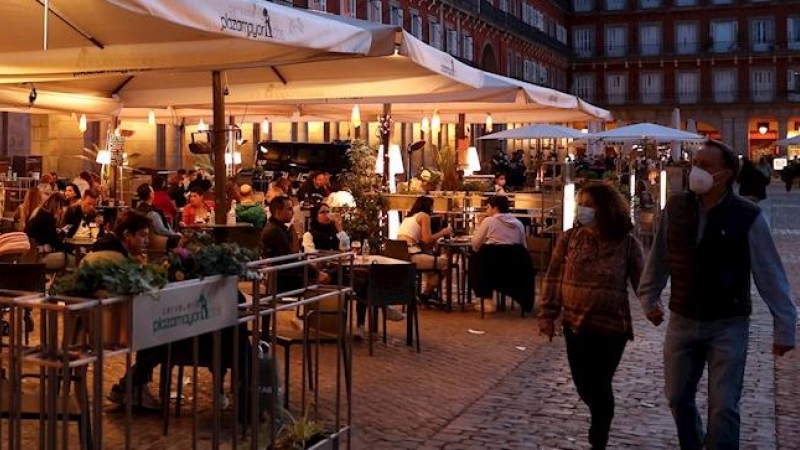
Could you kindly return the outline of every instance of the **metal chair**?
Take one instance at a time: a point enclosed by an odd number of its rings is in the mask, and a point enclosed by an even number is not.
[[[404,240],[398,240],[386,239],[384,243],[382,254],[388,257],[400,260],[413,262],[408,249],[408,243]],[[427,273],[435,273],[438,277],[438,284],[435,289],[437,293],[439,300],[443,300],[442,284],[446,273],[442,270],[435,267],[428,269],[424,269],[416,268],[416,293],[422,292],[422,274]],[[453,266],[458,271],[458,264]]]
[[[369,343],[369,355],[373,355],[373,340],[372,335],[375,328],[373,308],[380,308],[383,312],[383,342],[387,342],[386,329],[386,308],[391,305],[404,305],[407,309],[407,340],[410,344],[412,333],[416,335],[416,350],[420,353],[420,345],[418,311],[416,304],[414,283],[416,270],[413,264],[374,264],[369,265],[369,275],[366,298],[368,315]]]

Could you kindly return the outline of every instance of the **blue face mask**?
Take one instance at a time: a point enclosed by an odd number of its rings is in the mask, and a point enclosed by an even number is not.
[[[596,211],[594,208],[582,206],[577,206],[577,218],[580,224],[584,226],[589,226],[593,224],[595,220]]]

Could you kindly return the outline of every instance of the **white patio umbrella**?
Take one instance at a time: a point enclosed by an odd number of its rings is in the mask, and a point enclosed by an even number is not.
[[[610,141],[616,141],[620,142],[631,141],[648,140],[662,142],[678,141],[682,142],[691,141],[701,141],[706,138],[701,135],[680,130],[652,123],[640,123],[621,127],[615,129],[597,133],[588,136],[589,138]]]
[[[773,145],[783,146],[794,145],[800,145],[800,135],[793,137],[775,141]]]
[[[535,124],[498,132],[480,137],[479,140],[498,139],[560,139],[564,138],[571,139],[575,139],[584,138],[586,135],[578,130],[562,126],[545,124]]]

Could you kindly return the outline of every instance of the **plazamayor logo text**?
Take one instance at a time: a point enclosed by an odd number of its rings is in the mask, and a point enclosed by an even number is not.
[[[273,38],[273,32],[268,9],[264,8],[262,11],[262,23],[256,15],[247,11],[248,18],[244,19],[226,13],[220,17],[221,31],[229,30],[243,34],[248,38],[255,39],[263,37],[269,38]]]
[[[201,295],[197,301],[188,303],[175,308],[169,308],[163,312],[165,315],[160,316],[153,320],[152,325],[152,329],[154,334],[172,329],[178,327],[190,327],[196,323],[208,320],[217,315],[209,307],[208,301],[205,295]]]

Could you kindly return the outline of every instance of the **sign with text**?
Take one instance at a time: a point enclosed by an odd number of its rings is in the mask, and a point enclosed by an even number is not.
[[[139,295],[133,298],[133,320],[131,350],[135,351],[173,342],[236,325],[237,321],[237,277],[214,276],[201,280],[192,280],[169,284],[159,291]]]

